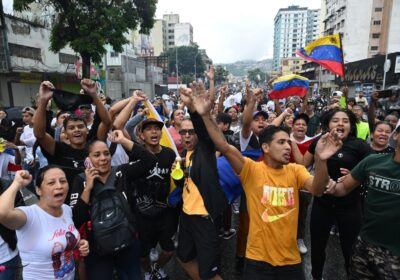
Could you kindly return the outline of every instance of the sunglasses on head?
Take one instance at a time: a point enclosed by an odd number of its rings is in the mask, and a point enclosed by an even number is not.
[[[189,135],[193,135],[196,134],[195,130],[193,129],[181,129],[180,131],[179,129],[179,134],[182,135],[186,135],[188,133]]]

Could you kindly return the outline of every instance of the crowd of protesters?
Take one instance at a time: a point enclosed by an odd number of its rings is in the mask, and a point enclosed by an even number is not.
[[[169,279],[164,266],[175,256],[191,279],[221,279],[221,239],[229,239],[236,235],[236,267],[245,279],[306,279],[300,255],[311,251],[312,279],[322,279],[329,234],[338,234],[348,279],[400,279],[400,159],[399,92],[394,89],[388,98],[380,98],[379,92],[374,92],[368,102],[362,92],[352,99],[346,87],[325,97],[309,92],[305,97],[292,96],[280,99],[268,100],[268,92],[247,82],[239,100],[229,95],[237,97],[240,89],[214,85],[214,70],[212,66],[207,74],[208,86],[200,82],[194,82],[176,93],[167,94],[150,101],[162,120],[149,117],[149,106],[143,106],[148,97],[140,90],[133,91],[131,97],[112,103],[102,94],[98,94],[95,82],[87,79],[81,81],[82,94],[70,95],[57,89],[48,81],[41,82],[35,106],[22,108],[21,115],[23,126],[8,118],[6,109],[0,109],[0,235],[0,279],[35,279]],[[242,186],[242,194],[231,202],[221,184],[217,157],[226,157]],[[109,237],[102,226],[108,216],[122,219]],[[164,127],[168,129],[177,151],[160,144]],[[305,228],[310,226],[311,248],[305,246]],[[258,160],[250,159],[245,152],[259,151]],[[237,229],[232,226],[233,214],[238,214],[239,225]],[[171,177],[171,172],[181,167],[183,176]],[[27,194],[34,194],[37,198],[34,204],[28,203]],[[108,208],[102,207],[107,201],[114,204]],[[305,222],[310,207],[310,223]],[[81,103],[89,97],[92,103]],[[174,187],[178,190],[171,198]]]

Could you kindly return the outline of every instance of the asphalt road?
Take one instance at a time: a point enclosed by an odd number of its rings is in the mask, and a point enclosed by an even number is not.
[[[330,236],[330,238],[326,252],[327,254],[323,278],[326,280],[342,280],[346,279],[343,259],[340,247],[339,238],[336,236]],[[242,280],[241,275],[235,270],[235,259],[236,237],[229,240],[225,240],[221,239],[222,255],[221,261],[222,275],[223,279],[228,280]],[[167,265],[166,270],[171,280],[190,280],[174,257]],[[309,250],[308,253],[302,256],[306,279],[312,279],[311,274],[311,265],[310,242],[309,228],[307,228],[305,242]],[[238,215],[234,215],[233,224],[237,224]]]

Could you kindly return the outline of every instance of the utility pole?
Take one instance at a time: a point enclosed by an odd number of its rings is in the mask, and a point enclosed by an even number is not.
[[[176,91],[178,95],[178,82],[179,76],[178,72],[179,74],[178,59],[178,46],[175,46],[176,52]]]
[[[393,1],[385,1],[388,3],[388,7],[387,7],[390,11],[388,22],[387,31],[387,35],[385,55],[384,69],[384,73],[383,80],[382,89],[385,89],[386,83],[386,73],[390,70],[386,68],[388,59],[389,44],[390,34],[390,25],[392,17],[392,15]],[[389,66],[388,68],[390,68]]]

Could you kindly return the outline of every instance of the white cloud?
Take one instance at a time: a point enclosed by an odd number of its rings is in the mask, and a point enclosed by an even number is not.
[[[216,63],[227,62],[232,62],[245,59],[253,59],[257,60],[265,58],[272,58],[273,52],[273,34],[274,18],[279,9],[288,7],[290,5],[297,5],[314,9],[320,7],[321,0],[282,0],[278,1],[268,0],[249,0],[245,1],[239,0],[159,0],[156,14],[157,18],[161,18],[164,13],[179,13],[181,22],[189,22],[193,25],[194,39],[201,47],[206,49],[208,54]]]
[[[320,8],[321,0],[245,0],[171,0],[158,0],[156,17],[161,19],[163,14],[168,13],[179,13],[181,22],[189,22],[193,25],[194,39],[201,47],[207,50],[208,55],[212,58],[215,63],[230,62],[246,59],[253,59],[257,60],[265,58],[272,58],[273,52],[273,34],[274,18],[279,9],[294,5],[311,8]],[[13,0],[3,0],[4,10],[9,14],[12,10],[12,4]]]

